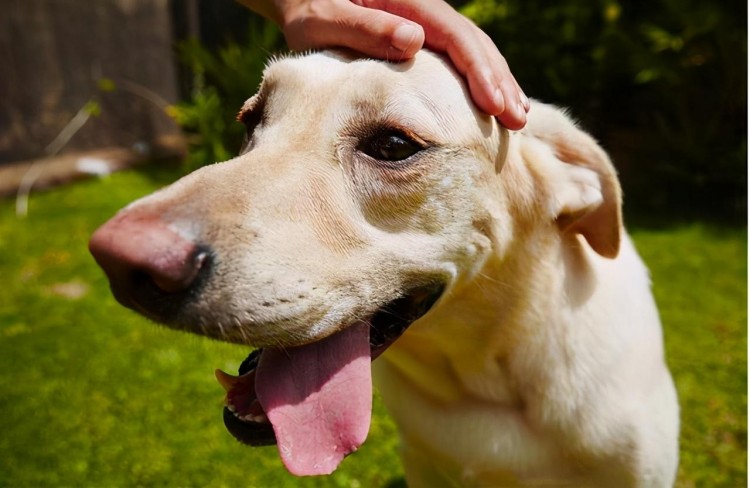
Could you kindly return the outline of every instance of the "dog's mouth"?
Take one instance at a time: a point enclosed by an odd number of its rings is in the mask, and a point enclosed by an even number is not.
[[[267,348],[254,350],[240,365],[239,376],[232,376],[220,370],[215,371],[217,378],[227,392],[223,414],[226,428],[240,442],[253,446],[277,445],[283,462],[291,473],[299,475],[330,474],[345,456],[354,451],[364,442],[370,424],[372,389],[370,363],[399,338],[411,324],[428,312],[443,293],[444,285],[431,285],[419,287],[378,309],[366,320],[359,321],[324,339],[311,344],[285,349]]]

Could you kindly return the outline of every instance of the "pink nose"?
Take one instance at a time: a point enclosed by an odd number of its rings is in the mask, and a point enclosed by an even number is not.
[[[125,211],[107,222],[96,231],[90,240],[89,249],[96,261],[104,270],[108,278],[115,297],[126,306],[140,305],[139,309],[149,308],[149,304],[143,303],[143,297],[158,298],[153,295],[176,294],[186,290],[193,284],[202,268],[207,265],[206,261],[208,254],[205,249],[200,248],[192,241],[181,236],[175,231],[171,229],[158,217]]]

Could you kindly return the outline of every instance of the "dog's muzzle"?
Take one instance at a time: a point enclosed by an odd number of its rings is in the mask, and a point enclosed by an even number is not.
[[[242,364],[238,377],[217,370],[217,378],[227,392],[223,416],[226,427],[240,441],[252,445],[279,444],[282,459],[290,472],[300,475],[324,474],[332,471],[344,457],[358,448],[366,437],[370,422],[372,391],[370,364],[403,334],[410,325],[427,313],[443,294],[446,285],[438,278],[421,276],[421,283],[401,283],[396,298],[388,302],[360,304],[364,313],[351,323],[336,324],[328,335],[313,342],[284,347],[265,348],[253,352]],[[198,318],[191,313],[218,266],[217,254],[182,234],[159,217],[136,209],[122,212],[97,230],[90,241],[90,251],[107,276],[114,295],[120,303],[156,321],[180,328],[191,327]]]

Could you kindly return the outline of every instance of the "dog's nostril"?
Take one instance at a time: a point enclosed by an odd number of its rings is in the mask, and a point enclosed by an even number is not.
[[[178,260],[170,267],[156,268],[146,272],[151,280],[157,288],[167,293],[175,293],[183,291],[190,287],[195,280],[197,276],[206,263],[208,254],[203,250],[196,250],[183,260]]]

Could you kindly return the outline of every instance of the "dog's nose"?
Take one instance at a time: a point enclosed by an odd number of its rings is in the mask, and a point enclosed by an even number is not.
[[[190,239],[183,237],[156,216],[143,215],[126,211],[101,226],[93,235],[89,243],[89,249],[96,261],[104,270],[110,282],[111,287],[117,299],[126,306],[143,305],[141,297],[157,294],[175,294],[187,290],[196,279],[202,269],[207,266],[207,252]]]

